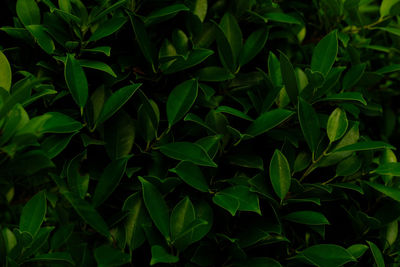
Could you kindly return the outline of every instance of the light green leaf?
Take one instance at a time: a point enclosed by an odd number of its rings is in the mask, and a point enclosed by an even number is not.
[[[208,1],[206,0],[192,0],[187,2],[190,2],[187,4],[190,9],[191,9],[192,13],[196,15],[201,20],[199,21],[204,22],[205,17],[206,17],[208,5]]]
[[[71,192],[67,191],[62,191],[62,193],[78,214],[83,220],[99,233],[104,236],[108,238],[110,234],[108,227],[104,220],[91,204],[81,198],[77,195]]]
[[[279,125],[285,121],[289,118],[295,113],[291,111],[283,109],[273,109],[275,110],[268,111],[262,114],[255,120],[253,122],[248,128],[245,133],[252,136],[256,136],[264,133]]]
[[[400,189],[393,187],[386,186],[381,184],[369,182],[365,182],[366,184],[383,194],[395,200],[400,202]]]
[[[163,247],[158,245],[155,245],[151,247],[151,251],[152,257],[150,263],[151,267],[152,266],[158,263],[175,263],[179,261],[179,257],[169,254]]]
[[[139,176],[139,179],[142,185],[143,199],[146,207],[156,227],[167,240],[170,240],[170,226],[169,222],[170,218],[169,213],[169,209],[163,197],[156,187],[152,184],[143,178]]]
[[[74,100],[79,107],[83,108],[86,104],[88,97],[88,85],[86,77],[84,72],[82,68],[79,63],[72,54],[68,54],[66,60],[64,74],[67,85]]]
[[[386,148],[395,150],[396,148],[391,145],[381,141],[362,141],[364,142],[360,142],[345,146],[338,148],[331,152],[349,152],[360,151],[373,150],[384,149]]]
[[[0,87],[4,89],[9,92],[11,87],[12,75],[11,68],[9,63],[5,55],[0,50]]]
[[[169,171],[171,171],[177,174],[184,182],[200,191],[204,192],[208,192],[209,187],[205,177],[204,176],[200,168],[194,164],[188,161],[182,161],[174,168]]]
[[[378,166],[379,167],[372,172],[382,175],[385,175],[400,176],[400,162],[386,162],[388,163],[383,163]]]
[[[42,25],[30,25],[26,26],[26,28],[32,35],[35,39],[38,44],[45,52],[52,55],[55,49],[55,45],[51,36],[47,33],[46,28]]]
[[[127,163],[130,157],[124,157],[111,162],[107,166],[103,171],[98,183],[95,189],[92,201],[93,205],[96,207],[103,203],[113,192],[119,184],[125,172]]]
[[[384,16],[390,15],[390,11],[393,6],[400,2],[399,0],[383,0],[380,6],[380,16],[382,17],[386,17]]]
[[[166,105],[166,109],[169,126],[170,127],[183,118],[190,109],[194,103],[197,97],[198,91],[198,83],[196,79],[192,79],[184,82],[176,86],[171,92],[168,97]]]
[[[156,10],[152,12],[146,17],[144,21],[146,25],[146,26],[152,24],[164,21],[171,18],[181,11],[189,11],[189,8],[183,4],[170,4],[163,8],[159,9]]]
[[[228,42],[232,52],[233,59],[233,63],[236,67],[236,63],[239,57],[242,46],[243,39],[241,30],[236,19],[231,13],[227,12],[228,13],[225,13],[221,20],[219,25],[225,37]]]
[[[138,83],[139,84],[134,84],[123,87],[119,89],[110,96],[105,102],[99,115],[96,123],[99,124],[103,123],[105,121],[115,114],[133,95],[142,84]]]
[[[298,117],[303,134],[306,141],[312,153],[315,153],[320,137],[320,127],[319,120],[317,114],[311,105],[304,100],[299,96],[298,109]]]
[[[34,24],[36,25],[41,23],[41,19],[40,10],[35,0],[17,0],[16,5],[16,12],[18,17],[25,26]]]
[[[371,250],[373,256],[375,260],[376,266],[379,267],[384,267],[386,266],[384,260],[381,250],[372,242],[370,241],[366,241],[368,244]]]
[[[309,225],[325,225],[330,224],[327,218],[321,213],[313,211],[296,211],[298,212],[293,212],[286,215],[283,218],[289,221],[291,221],[297,223]]]
[[[290,101],[294,104],[298,103],[297,102],[297,97],[299,93],[297,78],[293,68],[292,64],[287,56],[281,52],[280,53],[280,62],[281,74],[284,86],[288,96],[289,96]]]
[[[30,233],[34,237],[38,232],[43,222],[45,217],[47,204],[46,201],[46,196],[44,191],[41,191],[33,196],[25,205],[22,210],[20,220],[19,227],[20,231],[24,232],[25,231]]]
[[[252,60],[264,47],[267,41],[269,33],[269,29],[267,28],[261,28],[250,34],[250,35],[247,39],[241,51],[239,59],[239,64],[242,66],[246,64]]]
[[[171,143],[164,145],[160,147],[160,151],[165,155],[171,158],[178,160],[185,160],[201,166],[217,167],[217,164],[213,162],[205,150],[199,145],[193,143],[187,142],[174,142],[176,143]]]
[[[131,259],[130,255],[123,252],[122,250],[114,248],[109,245],[103,245],[94,249],[94,256],[98,266],[104,267],[113,266],[121,266],[130,263]]]
[[[388,32],[389,33],[399,36],[400,36],[400,30],[399,28],[391,27],[376,27],[376,29],[377,29]]]
[[[342,92],[344,93],[330,95],[322,99],[318,100],[319,101],[356,101],[361,103],[365,105],[367,105],[367,103],[362,94],[358,92]]]
[[[171,214],[170,223],[171,239],[174,244],[178,249],[182,250],[188,246],[192,242],[192,238],[193,232],[184,233],[196,218],[195,211],[194,207],[189,197],[186,197],[177,204],[174,208]]]
[[[110,75],[115,78],[117,77],[117,76],[111,67],[105,63],[104,62],[82,59],[78,61],[82,68],[83,67],[93,69],[102,71],[109,74]]]
[[[114,17],[110,19],[105,21],[97,27],[96,31],[91,35],[88,41],[90,42],[99,40],[112,34],[119,30],[127,21],[127,17]]]
[[[288,162],[286,158],[281,151],[276,149],[271,160],[269,170],[270,178],[273,188],[275,192],[282,201],[289,191],[291,183],[291,176],[290,167]]]
[[[321,244],[319,245],[315,245],[308,248],[301,252],[304,257],[309,260],[314,264],[318,266],[332,267],[337,266],[341,266],[349,262],[356,261],[356,260],[347,250],[340,246],[332,244]]]
[[[311,62],[311,69],[314,71],[319,71],[325,76],[328,74],[334,63],[338,52],[338,45],[337,32],[338,31],[334,30],[324,37],[317,45],[314,49]]]
[[[362,256],[366,251],[368,248],[369,247],[363,244],[354,244],[347,248],[347,251],[351,254],[356,258],[358,258]]]
[[[328,119],[327,126],[327,134],[329,139],[331,143],[338,140],[343,137],[346,131],[348,126],[348,122],[346,114],[346,112],[340,108],[336,108],[331,114]]]

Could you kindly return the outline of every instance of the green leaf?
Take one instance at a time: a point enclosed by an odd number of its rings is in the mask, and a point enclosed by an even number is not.
[[[121,180],[125,172],[127,163],[130,157],[124,157],[126,158],[121,158],[111,162],[104,170],[95,189],[92,201],[93,205],[96,207],[103,203],[110,196],[120,183]]]
[[[311,61],[311,70],[321,72],[325,77],[329,73],[335,61],[338,51],[338,45],[337,32],[338,31],[334,30],[324,37],[317,45],[314,49]]]
[[[248,154],[233,154],[227,157],[230,164],[247,168],[251,168],[263,170],[263,162],[262,158],[256,155]]]
[[[104,122],[116,113],[133,95],[142,84],[140,83],[138,84],[134,84],[123,87],[119,89],[110,96],[105,102],[99,115],[96,124],[100,124]]]
[[[383,163],[378,166],[379,167],[372,172],[382,175],[385,175],[400,176],[400,163],[398,162],[386,162],[388,163]]]
[[[289,59],[286,55],[281,52],[280,53],[280,62],[281,74],[284,86],[288,96],[289,96],[290,101],[294,104],[298,103],[297,102],[297,97],[299,93],[297,78],[292,65]]]
[[[202,127],[206,128],[206,129],[214,134],[216,134],[216,131],[206,124],[200,117],[195,114],[191,113],[189,113],[185,116],[184,121],[190,121],[202,126]]]
[[[93,69],[102,71],[109,74],[110,75],[115,78],[118,77],[110,66],[103,62],[90,60],[88,60],[82,59],[78,61],[82,68],[83,67]]]
[[[99,53],[101,53],[109,57],[111,54],[111,47],[109,46],[98,46],[100,47],[89,48],[81,49],[82,52]]]
[[[390,64],[392,65],[388,65],[381,68],[376,71],[375,72],[379,74],[386,74],[388,73],[400,71],[400,64]]]
[[[258,196],[253,192],[251,192],[249,187],[241,185],[229,187],[219,192],[214,196],[213,200],[216,204],[222,206],[220,207],[226,208],[234,217],[236,210],[243,211],[248,211],[257,213],[261,216],[261,211],[260,209]]]
[[[169,222],[170,218],[169,213],[169,209],[163,197],[154,185],[149,182],[143,178],[139,176],[139,179],[142,185],[143,199],[146,207],[155,225],[162,234],[167,240],[170,240],[170,226]]]
[[[65,197],[74,209],[83,220],[99,233],[104,236],[108,238],[110,234],[108,227],[104,220],[91,204],[81,198],[77,195],[71,192],[67,191],[62,191],[63,196]]]
[[[240,54],[239,61],[239,65],[242,66],[246,64],[252,60],[264,47],[267,41],[269,33],[269,29],[267,28],[261,28],[250,34],[250,35],[245,42]]]
[[[230,114],[239,118],[241,118],[245,120],[252,121],[254,120],[251,117],[244,113],[238,110],[228,106],[220,106],[214,111],[219,112]]]
[[[233,216],[235,216],[236,213],[239,208],[240,204],[238,200],[230,195],[220,194],[217,193],[212,199],[215,204],[225,209]]]
[[[298,117],[303,135],[312,153],[315,153],[320,137],[320,127],[319,120],[317,114],[311,105],[304,100],[300,96],[298,104]]]
[[[92,34],[88,40],[89,42],[93,41],[97,41],[114,33],[120,29],[127,21],[127,17],[114,17],[110,19],[105,21],[97,27],[96,31]]]
[[[53,40],[47,32],[46,28],[42,25],[29,25],[25,27],[32,35],[35,39],[35,40],[38,44],[45,52],[49,54],[53,54],[55,47]]]
[[[275,12],[271,12],[273,13],[267,13],[263,15],[264,18],[268,20],[278,22],[292,24],[296,24],[298,25],[303,24],[298,19],[288,14]]]
[[[390,11],[392,7],[398,3],[399,3],[399,0],[383,0],[380,6],[380,16],[382,17],[386,17],[384,16],[390,15]]]
[[[360,160],[358,156],[354,155],[344,160],[337,165],[336,170],[336,176],[349,176],[354,174],[360,169],[362,165],[362,161]]]
[[[194,207],[189,197],[186,197],[177,204],[172,211],[170,221],[171,239],[175,246],[181,250],[187,247],[192,242],[192,238],[193,232],[189,230],[188,234],[184,234],[187,229],[196,218],[195,211]]]
[[[183,4],[170,4],[163,8],[156,10],[152,12],[146,17],[144,21],[146,25],[149,25],[163,21],[171,18],[181,11],[189,11],[189,8]]]
[[[368,248],[369,247],[363,244],[354,244],[347,248],[347,251],[351,254],[356,258],[360,258],[366,251]]]
[[[72,54],[68,54],[65,65],[65,69],[64,74],[67,85],[74,100],[79,107],[83,108],[86,104],[88,97],[88,83],[84,72],[82,68],[79,63]]]
[[[366,241],[368,244],[370,248],[375,261],[377,267],[384,267],[386,266],[384,260],[381,250],[372,242],[370,241]]]
[[[235,75],[233,74],[225,68],[223,68],[215,66],[210,66],[198,70],[196,73],[196,76],[199,81],[218,82],[226,81],[235,78]]]
[[[209,187],[205,177],[204,176],[200,168],[194,164],[188,161],[182,161],[174,168],[169,171],[171,171],[175,173],[186,183],[196,189],[203,192],[207,192],[209,191]]]
[[[46,212],[46,196],[44,191],[41,191],[33,196],[25,205],[22,210],[20,219],[19,228],[23,233],[25,231],[30,233],[34,237],[38,232],[44,220]]]
[[[198,83],[196,79],[192,79],[184,82],[176,86],[171,92],[168,97],[166,105],[166,109],[169,126],[170,127],[183,118],[190,109],[194,103],[197,97],[198,91]]]
[[[85,160],[87,160],[87,152],[86,150],[74,157],[70,162],[67,167],[67,179],[69,187],[71,191],[76,193],[83,199],[84,199],[88,189],[89,181],[89,173],[85,172],[82,171],[84,164]]]
[[[148,35],[146,31],[144,23],[138,18],[134,15],[130,14],[129,15],[134,32],[139,46],[145,58],[151,65],[154,72],[156,72],[155,61],[155,53],[153,49],[152,44]]]
[[[356,261],[356,260],[347,250],[340,246],[332,244],[321,244],[319,245],[315,245],[308,248],[301,252],[304,257],[309,260],[314,264],[318,266],[324,266],[328,267],[341,266],[349,262]]]
[[[0,87],[9,92],[11,87],[12,75],[11,68],[9,63],[5,55],[0,50]]]
[[[42,127],[40,132],[43,133],[71,133],[76,132],[83,128],[83,125],[79,122],[66,115],[62,113],[56,112],[49,112],[43,115],[47,118],[44,123]]]
[[[187,4],[190,9],[191,9],[192,13],[196,15],[201,20],[199,21],[204,22],[205,17],[206,17],[208,5],[208,1],[206,0],[192,0],[187,3]]]
[[[276,109],[269,111],[265,112],[262,114],[255,120],[251,124],[246,131],[246,134],[253,136],[257,136],[262,134],[276,127],[291,117],[294,113],[293,111],[282,109]]]
[[[364,182],[368,185],[374,189],[387,196],[395,200],[400,202],[400,189],[393,187],[386,186],[381,184],[369,182]]]
[[[27,26],[28,25],[39,24],[41,23],[41,19],[40,10],[35,0],[17,0],[16,5],[16,12],[18,17],[21,21],[23,25]]]
[[[236,19],[231,13],[227,12],[228,13],[225,13],[220,22],[219,26],[222,31],[222,32],[228,43],[232,54],[232,64],[234,65],[229,66],[231,70],[234,70],[242,48],[242,45],[243,39],[241,30]],[[223,48],[219,46],[219,51],[221,52],[220,48]]]
[[[113,117],[104,124],[105,128],[104,133],[104,141],[106,142],[105,146],[107,153],[111,159],[118,159],[127,155],[131,152],[134,143],[135,137],[136,132],[133,119],[125,112],[120,112]]]
[[[173,61],[173,62],[167,69],[163,70],[165,74],[170,74],[190,68],[195,66],[199,64],[205,60],[214,53],[212,50],[200,48],[194,48],[189,54],[185,60],[183,57],[180,57]]]
[[[270,165],[269,171],[271,183],[275,192],[282,201],[289,191],[291,183],[291,175],[289,163],[283,153],[277,149],[276,149],[271,160]]]
[[[336,108],[331,114],[328,119],[327,126],[327,134],[329,139],[331,143],[338,140],[343,137],[346,131],[348,126],[348,122],[346,114],[346,112],[340,108]]]
[[[356,101],[361,103],[365,105],[367,105],[367,103],[362,94],[358,92],[342,92],[344,93],[330,95],[322,99],[318,100],[319,101]]]
[[[327,218],[321,213],[313,211],[299,211],[297,212],[293,212],[286,215],[283,218],[289,221],[291,221],[297,223],[309,225],[325,225],[330,224]]]
[[[52,252],[52,253],[36,255],[35,257],[30,259],[27,261],[25,262],[35,262],[39,261],[50,262],[58,262],[71,263],[69,264],[75,265],[75,263],[70,254],[71,253],[65,252]]]
[[[169,254],[163,247],[158,245],[155,245],[151,247],[151,251],[152,257],[150,263],[151,267],[152,266],[158,263],[175,263],[179,261],[179,257]]]
[[[384,149],[386,148],[395,150],[396,148],[391,145],[381,141],[362,141],[364,142],[360,142],[341,147],[334,150],[331,152],[349,152],[360,151],[373,150]]]
[[[343,79],[343,91],[347,91],[353,88],[361,78],[364,73],[366,67],[366,63],[361,63],[363,64],[358,64],[351,67],[345,75]]]
[[[391,27],[376,27],[376,29],[377,29],[388,32],[389,33],[393,34],[397,36],[400,36],[400,30],[399,28]]]
[[[119,266],[130,263],[131,259],[131,256],[118,249],[112,247],[108,245],[103,245],[94,249],[94,256],[98,265],[103,267],[110,266]]]
[[[187,142],[174,142],[176,143],[171,143],[164,145],[160,147],[160,151],[165,155],[171,158],[178,160],[185,160],[201,166],[217,167],[217,164],[213,162],[205,150],[199,145],[193,143]]]

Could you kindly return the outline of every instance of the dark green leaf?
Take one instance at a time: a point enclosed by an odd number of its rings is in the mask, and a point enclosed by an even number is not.
[[[362,256],[366,251],[368,248],[369,247],[363,244],[355,244],[346,249],[351,254],[356,258],[358,258]]]
[[[356,101],[361,103],[365,105],[367,105],[367,103],[363,97],[363,96],[361,93],[357,92],[342,92],[344,93],[330,95],[325,98],[318,100],[321,101]]]
[[[340,246],[332,244],[321,244],[319,245],[315,245],[308,248],[301,252],[302,256],[303,255],[314,264],[318,266],[325,266],[330,267],[337,266],[341,266],[348,262],[357,261],[347,250]]]
[[[370,248],[372,253],[375,260],[376,266],[378,267],[382,267],[386,266],[384,260],[382,253],[378,247],[372,242],[370,241],[366,241],[368,244]]]
[[[400,202],[400,189],[393,187],[386,186],[381,184],[369,182],[364,182],[368,185],[376,190],[389,197],[395,200]]]
[[[297,97],[299,93],[298,84],[298,82],[292,64],[287,56],[281,52],[280,55],[280,62],[281,74],[284,86],[288,96],[289,96],[290,101],[294,104],[298,103],[297,102]]]
[[[282,201],[288,192],[290,188],[291,180],[291,176],[290,167],[288,162],[285,156],[279,150],[275,150],[272,158],[270,164],[269,172],[272,185],[275,192]]]
[[[128,254],[123,253],[123,251],[119,250],[108,245],[103,245],[99,247],[97,247],[94,251],[94,256],[99,267],[100,266],[120,266],[126,264],[128,264],[131,260],[131,256]]]
[[[79,63],[72,54],[68,54],[65,65],[65,69],[64,74],[67,85],[74,100],[82,109],[85,106],[88,98],[88,83],[84,72],[82,68]]]
[[[338,52],[338,47],[337,32],[338,31],[334,30],[324,37],[317,45],[314,49],[311,62],[311,69],[314,71],[319,71],[325,76],[328,74],[334,63]]]
[[[245,42],[239,57],[239,64],[242,66],[246,64],[252,60],[264,47],[267,41],[269,32],[268,28],[260,28],[252,33]]]
[[[175,168],[170,170],[171,171],[177,174],[184,182],[200,191],[204,192],[208,192],[208,184],[200,168],[194,164],[190,162],[186,161],[181,161]]]
[[[53,253],[46,254],[42,254],[38,255],[33,258],[28,260],[27,262],[35,262],[39,261],[50,262],[60,262],[69,263],[73,265],[75,265],[75,263],[71,256],[68,252],[51,252]]]
[[[44,190],[35,195],[27,202],[22,210],[20,219],[19,228],[22,232],[24,231],[29,232],[34,237],[38,232],[42,223],[43,223],[46,212],[46,196]]]
[[[391,145],[381,141],[362,141],[364,142],[360,142],[341,147],[334,150],[333,152],[351,152],[358,151],[375,150],[388,148],[389,149],[395,149],[393,150],[397,149]]]
[[[178,13],[182,11],[189,11],[188,7],[182,4],[172,4],[160,9],[154,11],[146,17],[145,21],[144,21],[146,25],[148,25],[162,21],[170,18],[174,16]]]
[[[114,33],[120,29],[127,21],[126,17],[114,17],[108,20],[107,20],[98,26],[96,30],[90,37],[88,41],[90,42],[93,41],[97,41]]]
[[[298,117],[303,134],[306,141],[312,153],[315,153],[320,137],[320,126],[317,114],[311,105],[304,100],[300,96],[298,103]]]
[[[235,78],[235,75],[233,74],[225,68],[223,68],[215,66],[211,66],[200,69],[196,73],[196,77],[197,77],[199,81],[218,82],[220,82],[228,80]]]
[[[78,61],[82,68],[83,67],[93,69],[102,71],[109,74],[110,75],[115,78],[117,77],[117,76],[111,67],[105,63],[104,62],[96,61],[82,59]]]
[[[193,163],[197,165],[213,167],[217,167],[216,163],[214,163],[205,150],[200,146],[196,144],[188,142],[174,142],[176,143],[171,143],[164,145],[160,147],[160,151],[165,155],[171,158],[178,160],[185,160]]]
[[[311,225],[325,225],[330,224],[326,217],[321,213],[313,211],[299,211],[297,212],[293,212],[286,215],[282,218],[285,218],[286,220],[302,224]]]
[[[179,261],[179,258],[170,254],[162,247],[158,245],[156,245],[151,247],[151,251],[152,257],[150,263],[151,267],[152,266],[158,263],[175,263]]]
[[[264,18],[271,21],[286,23],[292,24],[296,24],[300,25],[302,23],[298,19],[288,14],[282,13],[273,12],[271,13],[267,13],[263,15]]]
[[[340,108],[336,108],[331,114],[328,119],[327,126],[327,134],[329,139],[331,143],[338,140],[343,137],[346,131],[348,126],[348,122],[346,114],[346,112]]]
[[[256,136],[262,134],[279,125],[285,121],[289,118],[295,113],[293,112],[288,110],[282,109],[273,109],[275,110],[268,111],[262,114],[255,120],[253,122],[248,128],[245,133],[252,136]]]
[[[47,32],[45,27],[41,25],[29,25],[25,27],[32,35],[38,44],[45,52],[49,54],[53,54],[55,47],[53,40]]]
[[[6,90],[6,91],[10,91],[11,84],[12,78],[11,68],[9,63],[5,55],[0,51],[0,87]]]
[[[16,12],[18,16],[18,17],[25,26],[30,25],[36,24],[40,24],[41,22],[41,17],[39,8],[35,0],[17,0],[16,5]]]

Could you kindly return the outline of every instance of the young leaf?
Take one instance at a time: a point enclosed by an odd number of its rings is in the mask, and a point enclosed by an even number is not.
[[[99,115],[96,123],[99,124],[103,123],[105,121],[115,114],[132,96],[142,84],[140,83],[138,84],[134,84],[123,87],[118,90],[111,95],[105,102]]]
[[[300,124],[304,137],[310,149],[313,154],[315,152],[320,138],[320,129],[319,120],[317,114],[311,105],[304,100],[300,96],[298,103],[298,117]]]
[[[46,196],[44,190],[35,195],[27,202],[22,210],[20,220],[19,227],[20,231],[24,232],[25,231],[30,233],[34,237],[39,232],[40,227],[44,220],[46,212]]]
[[[325,76],[328,74],[334,63],[338,52],[338,45],[337,32],[338,31],[334,30],[324,37],[317,45],[314,49],[311,61],[311,69],[314,71],[319,71]]]
[[[252,60],[264,47],[267,41],[269,32],[268,28],[260,28],[252,33],[248,38],[245,43],[242,49],[240,54],[239,61],[240,66],[242,66],[246,64]]]
[[[149,182],[140,176],[139,179],[142,185],[143,199],[146,207],[155,225],[162,234],[167,240],[170,240],[170,226],[169,222],[170,218],[169,213],[169,209],[163,197],[154,185]]]
[[[158,245],[155,245],[151,247],[151,251],[152,257],[150,262],[150,266],[152,266],[158,263],[175,263],[179,261],[179,258],[176,256],[169,254],[163,247]]]
[[[268,111],[262,114],[255,120],[251,124],[246,131],[246,134],[250,135],[254,137],[262,134],[281,124],[289,118],[295,113],[293,112],[288,110],[282,109],[273,109],[275,110]]]
[[[28,25],[37,25],[41,23],[41,19],[40,10],[35,0],[17,0],[16,5],[16,12],[18,17],[21,21],[23,25],[27,26]]]
[[[185,160],[201,166],[217,167],[217,164],[213,162],[205,150],[199,145],[193,143],[187,142],[174,142],[176,143],[171,143],[164,145],[160,147],[160,151],[165,155],[171,158],[178,160]]]
[[[204,192],[208,192],[209,187],[207,182],[200,168],[194,164],[188,161],[181,161],[175,168],[170,170],[171,171],[177,174],[184,182],[200,191]]]
[[[49,112],[44,114],[47,118],[44,123],[40,131],[42,133],[71,133],[76,132],[83,128],[83,125],[79,122],[68,116],[62,113],[56,112]]]
[[[272,185],[275,192],[282,201],[288,192],[290,188],[291,180],[291,176],[290,167],[288,162],[286,158],[281,151],[275,150],[272,158],[270,164],[269,172]]]
[[[107,199],[113,192],[119,184],[125,172],[127,163],[130,157],[124,157],[111,162],[104,170],[95,189],[92,201],[94,206],[97,207]]]
[[[65,69],[64,74],[67,85],[74,100],[79,107],[83,108],[86,104],[88,97],[88,85],[86,77],[84,72],[82,68],[79,63],[72,54],[68,54],[65,65]]]
[[[4,89],[9,92],[11,87],[12,76],[11,69],[10,65],[5,55],[0,50],[0,87]]]
[[[180,84],[173,89],[169,95],[166,106],[167,116],[170,127],[183,118],[190,109],[194,103],[197,97],[198,91],[198,84],[197,80],[191,79]]]
[[[331,143],[340,139],[344,135],[346,131],[348,126],[348,122],[346,114],[346,112],[340,108],[336,108],[331,114],[328,119],[327,126],[327,134],[329,139]]]
[[[280,55],[280,62],[281,74],[284,86],[288,96],[289,96],[290,101],[294,104],[298,103],[297,102],[297,97],[299,93],[297,78],[292,65],[289,59],[286,55],[281,52]]]

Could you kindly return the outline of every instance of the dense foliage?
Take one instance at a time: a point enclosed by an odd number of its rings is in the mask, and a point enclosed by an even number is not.
[[[400,266],[400,239],[397,234],[400,215],[400,165],[396,158],[396,147],[400,147],[399,134],[400,0],[293,0],[289,1],[245,0],[7,0],[2,2],[0,41],[0,266],[146,266],[150,265],[201,266]]]

